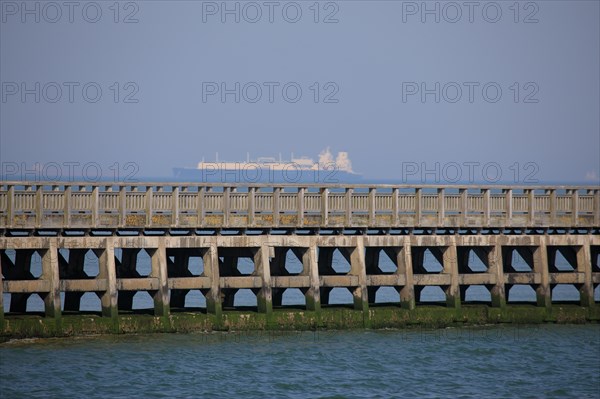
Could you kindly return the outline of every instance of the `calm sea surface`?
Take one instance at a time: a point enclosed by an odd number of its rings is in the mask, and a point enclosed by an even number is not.
[[[72,339],[42,339],[13,341],[0,345],[0,393],[2,398],[58,397],[62,398],[199,397],[297,398],[314,397],[322,398],[457,397],[479,398],[488,397],[555,397],[600,398],[600,325],[543,325],[514,327],[502,326],[432,330],[338,331],[291,333],[248,332],[244,333],[172,334],[91,337]]]

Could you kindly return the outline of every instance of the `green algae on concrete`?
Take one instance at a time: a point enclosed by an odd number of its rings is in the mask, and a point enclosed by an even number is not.
[[[60,318],[48,318],[37,315],[5,315],[0,335],[0,341],[13,338],[51,337],[109,334],[151,333],[219,331],[292,330],[296,331],[325,329],[338,330],[365,328],[379,329],[383,328],[438,327],[491,324],[583,323],[600,323],[600,307],[596,306],[588,308],[573,304],[555,305],[550,309],[533,305],[512,305],[501,308],[490,307],[483,305],[464,305],[457,309],[441,306],[420,306],[410,310],[397,306],[370,307],[367,312],[344,307],[324,307],[319,311],[295,309],[276,309],[270,314],[258,313],[254,311],[224,311],[221,316],[197,312],[179,312],[164,316],[156,316],[148,314],[126,314],[111,318],[93,314],[64,315]]]

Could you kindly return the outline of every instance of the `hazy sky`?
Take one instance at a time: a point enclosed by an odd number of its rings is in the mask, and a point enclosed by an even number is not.
[[[282,2],[122,1],[68,2],[2,1],[0,29],[0,78],[2,85],[0,120],[0,159],[4,169],[22,163],[58,164],[76,171],[88,162],[97,162],[105,175],[113,174],[116,161],[124,174],[126,162],[136,163],[138,176],[169,176],[173,166],[192,166],[202,159],[245,160],[248,151],[251,156],[306,155],[315,158],[323,148],[349,152],[355,170],[369,179],[395,179],[409,162],[433,170],[437,164],[480,162],[473,172],[481,175],[484,163],[500,164],[504,180],[524,179],[531,172],[538,180],[597,183],[600,175],[600,2],[580,1],[493,2],[312,1]]]

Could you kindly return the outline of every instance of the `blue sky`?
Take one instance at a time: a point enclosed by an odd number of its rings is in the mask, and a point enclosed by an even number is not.
[[[0,160],[4,167],[53,163],[76,170],[93,161],[107,174],[131,172],[124,165],[135,164],[137,176],[170,176],[173,166],[193,166],[203,158],[242,161],[249,156],[307,155],[314,158],[328,145],[333,152],[348,151],[355,170],[369,179],[397,179],[408,163],[431,169],[453,163],[474,166],[476,175],[488,162],[500,165],[504,180],[522,181],[531,172],[537,180],[598,183],[600,172],[600,3],[596,1],[524,1],[474,2],[470,9],[461,2],[343,1],[254,2],[150,1],[119,2],[117,8],[114,1],[75,2],[71,10],[59,2],[49,6],[44,2],[3,2],[0,24],[0,79],[3,85],[0,106]]]

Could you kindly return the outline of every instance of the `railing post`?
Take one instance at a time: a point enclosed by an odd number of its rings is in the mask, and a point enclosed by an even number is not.
[[[506,217],[505,226],[509,227],[512,226],[513,207],[513,203],[512,199],[513,193],[512,189],[506,189],[504,190],[505,200],[505,207]]]
[[[275,187],[273,191],[273,224],[274,228],[279,226],[280,218],[280,199],[281,187]]]
[[[422,215],[422,188],[416,188],[415,197],[415,220],[414,225],[418,227],[422,226],[422,219],[421,221]]]
[[[600,225],[600,189],[596,189],[595,191],[594,189],[594,218],[595,222],[593,223],[597,226]]]
[[[438,227],[444,227],[445,223],[445,190],[444,188],[440,188],[439,190],[438,188]]]
[[[10,185],[9,187],[8,185],[7,200],[7,227],[12,227],[13,225],[14,214],[15,208],[14,187],[15,186]]]
[[[369,188],[369,198],[368,211],[369,217],[368,215],[369,220],[368,225],[371,226],[375,226],[375,222],[376,200],[376,188]]]
[[[549,191],[548,189],[550,204],[550,223],[549,221],[550,227],[551,227],[555,226],[556,222],[556,213],[557,215],[556,208],[557,208],[556,203],[556,190],[554,189],[550,189]]]
[[[325,228],[328,224],[329,207],[328,200],[329,189],[327,188],[321,188],[321,225]]]
[[[399,223],[399,189],[397,188],[393,188],[392,195],[392,213],[393,213],[391,222],[393,227],[397,227]]]
[[[172,227],[178,227],[179,225],[179,199],[180,187],[176,186],[172,188],[172,196],[171,203],[172,207],[171,212],[171,221]]]
[[[487,189],[483,189],[484,207],[484,224],[487,228],[488,227],[490,226],[491,206],[491,191],[488,187]]]
[[[254,227],[255,219],[255,194],[256,188],[254,187],[249,187],[248,190],[248,225],[252,227],[253,225]]]
[[[573,227],[577,227],[578,225],[579,203],[579,198],[578,189],[573,189],[571,195],[571,203],[572,221]]]
[[[93,186],[92,189],[92,226],[94,227],[98,227],[99,221],[99,187],[97,186]]]
[[[126,186],[122,185],[124,186],[119,186],[119,226],[123,228],[126,224]]]
[[[36,190],[36,227],[41,228],[42,226],[43,218],[44,214],[43,197],[43,185],[37,185]]]
[[[228,228],[229,224],[230,204],[230,197],[231,187],[224,187],[223,190],[222,204],[223,220],[223,226]]]
[[[197,198],[196,197],[197,219],[197,226],[199,227],[203,227],[204,223],[204,214],[205,210],[204,201],[205,187],[198,187]]]
[[[146,201],[146,227],[151,227],[152,225],[153,206],[152,201],[153,203],[153,187],[151,186],[146,186],[146,193],[145,197]]]
[[[535,222],[535,190],[531,189],[529,190],[528,191],[528,218],[530,226],[533,226]]]
[[[345,224],[348,228],[352,226],[352,201],[353,189],[351,188],[347,188],[345,194]]]
[[[460,223],[461,227],[465,227],[467,224],[468,201],[468,190],[465,188],[459,190],[460,194]]]
[[[300,187],[298,188],[297,209],[297,219],[298,219],[297,223],[300,228],[304,225],[304,197],[305,189],[304,187]]]
[[[69,228],[71,227],[71,194],[72,190],[71,186],[65,186],[65,187],[63,195],[63,221],[64,227],[68,229]]]

